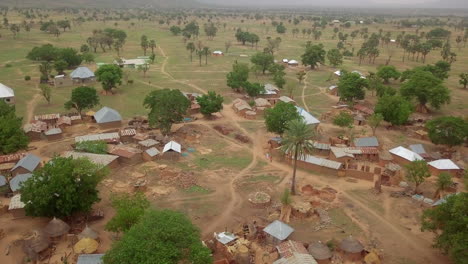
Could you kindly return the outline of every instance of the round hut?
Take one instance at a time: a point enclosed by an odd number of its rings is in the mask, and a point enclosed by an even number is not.
[[[45,250],[50,246],[51,242],[47,235],[43,232],[37,231],[35,231],[31,237],[25,240],[24,239],[23,249],[28,258],[32,260],[36,260],[38,257],[39,253],[40,253]]]
[[[77,235],[78,239],[88,238],[96,240],[97,238],[98,240],[98,233],[86,225],[86,226],[81,233]]]
[[[319,241],[311,243],[308,247],[308,251],[313,257],[317,262],[319,264],[326,264],[330,263],[332,257],[332,253],[328,247],[328,246]]]
[[[70,226],[63,221],[54,217],[46,226],[44,229],[45,234],[46,234],[51,238],[56,238],[64,235],[67,234],[70,229]]]
[[[356,239],[351,236],[349,236],[341,241],[340,245],[340,249],[343,251],[345,259],[349,260],[350,261],[358,261],[362,259],[362,253],[364,249],[364,248],[360,241]]]
[[[73,248],[75,253],[80,254],[91,254],[97,251],[99,244],[96,240],[89,238],[83,238],[76,243]]]

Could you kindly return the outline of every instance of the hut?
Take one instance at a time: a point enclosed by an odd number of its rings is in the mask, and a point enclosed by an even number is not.
[[[373,147],[377,148],[379,147],[379,143],[377,138],[375,137],[364,137],[360,138],[355,138],[353,142],[354,147]]]
[[[14,104],[15,102],[15,95],[13,89],[1,83],[0,84],[0,100],[1,100],[8,104]]]
[[[453,176],[458,176],[458,174],[462,172],[462,171],[459,166],[449,159],[438,159],[440,160],[435,160],[428,163],[429,167],[430,170],[433,175],[438,175],[444,172],[447,173],[451,174]]]
[[[136,134],[136,130],[132,128],[128,128],[126,129],[122,129],[119,131],[120,139],[123,143],[129,143],[133,141],[133,138]]]
[[[288,66],[293,66],[294,67],[299,65],[299,62],[296,60],[289,60],[288,62]]]
[[[36,259],[38,254],[39,254],[50,247],[51,242],[48,236],[43,232],[38,231],[34,231],[33,235],[29,238],[25,240],[23,245],[23,249],[31,260],[32,260]]]
[[[307,250],[302,243],[290,240],[289,240],[280,244],[276,247],[281,258],[272,263],[275,264],[317,264],[316,260],[309,254]]]
[[[269,144],[271,149],[275,149],[281,146],[282,138],[280,137],[273,137],[269,139],[268,144]]]
[[[60,237],[66,234],[67,234],[70,229],[70,226],[63,221],[59,219],[54,217],[46,226],[43,231],[47,235],[51,238],[55,238]]]
[[[10,180],[9,185],[10,183],[10,188],[12,192],[16,192],[20,190],[21,186],[22,183],[26,181],[33,176],[32,175],[31,173],[26,173],[24,174],[18,174]]]
[[[75,253],[80,254],[91,254],[97,251],[99,244],[96,240],[89,238],[82,238],[75,244],[73,248]]]
[[[389,151],[392,156],[393,160],[400,165],[405,165],[417,160],[423,160],[423,158],[418,154],[412,151],[401,146],[389,150]]]
[[[39,167],[41,159],[35,155],[33,154],[27,154],[27,155],[17,162],[15,166],[11,169],[11,174],[14,176],[19,174],[32,173],[35,169]]]
[[[258,114],[254,111],[246,111],[245,114],[245,118],[251,120],[255,120],[257,115]]]
[[[164,147],[162,153],[162,157],[164,158],[173,159],[177,159],[180,157],[181,153],[181,145],[178,143],[174,141],[169,141]]]
[[[403,177],[402,172],[402,167],[392,162],[388,162],[385,166],[384,170],[381,176],[381,183],[384,185],[396,185],[401,181]]]
[[[154,147],[159,144],[159,142],[153,139],[150,138],[139,142],[138,143],[141,149],[145,150],[150,148]]]
[[[104,254],[81,254],[78,256],[77,263],[75,264],[102,264],[102,256],[103,258]]]
[[[118,111],[108,107],[103,107],[92,116],[101,129],[117,128],[121,126],[122,124],[122,118]]]
[[[88,68],[83,66],[81,66],[77,68],[72,72],[70,73],[70,77],[76,85],[77,84],[89,84],[94,82],[95,80],[95,76],[93,72]]]
[[[269,108],[271,107],[271,103],[267,100],[263,98],[258,98],[256,99],[255,100],[255,104],[257,111],[263,111],[267,108]]]
[[[64,130],[68,127],[72,125],[72,122],[70,117],[68,116],[61,116],[57,121],[56,126],[63,130]]]
[[[276,220],[270,224],[263,229],[263,232],[267,235],[266,239],[269,244],[277,245],[284,241],[285,240],[294,232],[294,229],[290,226],[281,221],[277,220]]]
[[[72,157],[75,159],[81,158],[85,158],[89,159],[93,163],[102,167],[114,168],[118,167],[118,159],[119,157],[115,155],[97,154],[81,152],[67,151],[69,152],[66,152],[61,156],[66,157]]]
[[[328,247],[328,246],[319,241],[311,243],[308,247],[308,251],[317,262],[319,264],[326,264],[330,263],[333,255],[331,251]]]
[[[24,210],[25,205],[21,200],[21,194],[15,194],[10,200],[8,210],[12,215],[14,219],[23,218],[25,217],[25,208]]]
[[[125,146],[120,146],[120,145],[112,148],[108,153],[114,155],[118,156],[119,163],[124,164],[135,164],[141,161],[142,159],[142,151],[139,149],[129,147]]]
[[[72,125],[74,125],[82,123],[82,116],[79,114],[75,114],[70,116],[71,124]]]
[[[144,133],[136,133],[135,137],[134,135],[133,138],[134,140],[138,142],[141,141],[143,141],[149,138],[149,135]]]
[[[96,240],[97,238],[98,240],[98,233],[92,229],[87,225],[86,226],[81,233],[77,235],[78,239],[88,238]]]
[[[58,127],[56,128],[52,128],[46,131],[44,134],[46,137],[48,141],[56,141],[62,139],[63,137],[62,129]]]
[[[92,121],[93,117],[96,112],[91,110],[89,111],[87,111],[84,116],[84,121]]]
[[[42,132],[41,126],[36,125],[36,124],[31,123],[29,124],[24,125],[23,130],[30,140],[31,141],[41,140]],[[41,123],[45,124],[45,129],[47,126],[47,124],[46,124],[42,122]]]
[[[328,93],[331,95],[338,96],[338,87],[337,85],[333,85],[328,88]]]
[[[366,124],[366,118],[362,115],[364,114],[359,113],[354,116],[354,124],[357,126],[362,126]]]
[[[60,114],[56,113],[54,114],[46,114],[34,116],[34,120],[36,121],[40,121],[44,122],[48,125],[50,125],[55,126],[55,125],[60,117]]]
[[[340,246],[340,248],[342,251],[346,260],[355,262],[360,261],[363,257],[364,248],[360,241],[351,236],[349,236],[341,241]]]
[[[268,83],[264,85],[264,90],[257,96],[264,98],[276,98],[280,97],[280,89],[274,85],[269,83]]]
[[[153,147],[144,151],[142,155],[143,156],[143,160],[148,161],[152,161],[156,159],[160,153],[160,152],[157,148]]]
[[[252,111],[252,107],[244,100],[240,99],[237,99],[233,101],[233,105],[232,106],[235,112],[239,115],[243,117],[245,117],[245,113],[248,111]]]

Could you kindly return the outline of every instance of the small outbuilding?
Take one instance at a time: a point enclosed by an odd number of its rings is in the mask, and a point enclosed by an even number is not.
[[[299,65],[299,62],[296,60],[289,60],[288,62],[288,66],[294,66],[292,67],[297,66]]]
[[[145,150],[150,148],[154,147],[159,144],[159,142],[153,139],[149,138],[148,139],[138,142],[139,145],[141,149]]]
[[[163,154],[162,157],[165,158],[173,159],[177,159],[180,157],[181,153],[181,145],[178,143],[174,141],[169,141],[164,147],[162,153]]]
[[[341,241],[340,246],[340,248],[342,251],[346,260],[355,262],[360,261],[363,257],[364,248],[360,241],[351,236],[349,236]]]
[[[114,168],[118,167],[118,156],[114,155],[98,154],[81,152],[69,151],[64,153],[62,156],[65,157],[72,157],[75,159],[82,158],[86,158],[88,159],[95,164],[103,167]]]
[[[116,128],[120,127],[122,124],[122,118],[119,112],[111,108],[107,107],[104,107],[95,113],[93,117],[96,122],[99,126],[99,127],[103,129]]]
[[[60,219],[54,217],[46,226],[43,231],[47,235],[51,238],[54,238],[62,236],[66,234],[67,234],[70,229],[70,226],[66,223]]]
[[[326,264],[330,263],[333,255],[331,251],[328,246],[322,243],[321,241],[316,241],[318,242],[312,242],[308,247],[308,251],[317,262],[319,264]]]
[[[157,148],[153,147],[148,149],[143,152],[143,160],[148,161],[152,161],[156,159],[160,153],[160,152]]]
[[[82,66],[81,66],[77,68],[72,72],[70,73],[70,77],[73,81],[74,83],[85,84],[93,83],[95,80],[95,75],[89,68]]]
[[[21,200],[21,194],[15,194],[10,200],[8,211],[12,214],[14,219],[24,218],[26,215],[25,216],[25,211],[24,209],[25,205]]]
[[[70,117],[68,116],[61,116],[57,121],[57,127],[58,127],[63,130],[64,130],[68,127],[72,125],[72,121]]]
[[[276,247],[281,258],[272,263],[275,264],[317,264],[316,260],[309,254],[307,250],[302,243],[290,240],[287,240]]]
[[[400,146],[389,150],[389,151],[392,156],[394,162],[398,163],[400,165],[405,165],[417,160],[423,160],[423,158],[418,154],[408,149],[401,146]]]
[[[8,104],[14,104],[15,102],[15,95],[13,89],[1,83],[0,84],[0,100],[1,100]]]
[[[20,159],[16,164],[11,170],[11,174],[14,176],[20,174],[31,173],[37,168],[40,166],[41,159],[35,155],[33,154],[27,154],[27,155]]]
[[[225,54],[221,51],[217,50],[215,51],[213,51],[212,55],[215,56],[222,56]]]
[[[135,164],[141,161],[142,159],[142,151],[139,149],[134,148],[126,146],[122,146],[120,145],[112,148],[108,153],[114,155],[118,156],[119,163],[124,164]]]
[[[44,134],[46,137],[48,141],[56,141],[62,139],[63,137],[62,129],[58,127],[56,128],[52,128],[46,131]]]
[[[96,240],[97,238],[98,240],[98,233],[92,229],[87,225],[86,226],[81,233],[77,235],[78,239],[88,238]]]
[[[274,245],[278,245],[279,244],[288,238],[294,231],[294,229],[290,226],[283,222],[278,220],[276,220],[270,224],[263,229],[263,232],[265,232],[267,236],[267,242]]]
[[[120,139],[121,141],[125,143],[129,143],[133,141],[133,138],[136,134],[136,130],[132,128],[126,128],[128,129],[123,129],[119,131]]]
[[[379,143],[377,138],[375,137],[363,137],[361,138],[355,138],[354,141],[354,146],[357,147],[374,147],[378,148],[379,147]]]
[[[438,159],[440,160],[435,160],[428,163],[429,167],[430,170],[433,175],[438,175],[444,172],[447,173],[451,174],[452,176],[456,176],[460,173],[462,172],[461,168],[451,160],[449,159]]]
[[[41,140],[42,132],[42,131],[41,127],[36,125],[32,123],[24,125],[23,130],[30,140],[30,141],[34,141]],[[47,124],[43,123],[45,124],[45,127],[47,127]]]
[[[102,264],[103,262],[102,257],[103,259],[104,254],[81,254],[78,256],[77,263],[75,264]]]

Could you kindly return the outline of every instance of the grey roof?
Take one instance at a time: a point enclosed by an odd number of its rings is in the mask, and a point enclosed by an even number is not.
[[[410,145],[409,148],[414,152],[418,154],[423,154],[427,153],[422,144],[412,144],[414,145]]]
[[[284,240],[288,238],[290,234],[294,232],[294,229],[290,226],[278,220],[276,220],[270,224],[266,227],[265,227],[263,231],[268,234],[278,239],[279,240]]]
[[[106,123],[110,122],[121,121],[122,119],[121,115],[115,110],[111,108],[107,107],[104,107],[94,114],[94,119],[95,119],[97,123]]]
[[[375,137],[364,137],[362,138],[358,138],[354,139],[354,143],[356,147],[378,147],[379,145],[378,139]]]
[[[95,76],[94,74],[89,68],[81,66],[81,67],[76,68],[70,75],[70,77],[76,79],[74,78],[83,79],[94,78]]]
[[[28,154],[20,160],[18,162],[11,170],[12,171],[20,167],[22,167],[26,169],[31,172],[32,172],[36,169],[39,164],[41,160],[40,158],[32,154]]]
[[[109,165],[111,163],[115,160],[118,159],[118,156],[114,155],[101,154],[97,154],[81,152],[67,151],[61,156],[66,157],[73,157],[73,159],[83,158],[87,158],[88,159],[92,162],[98,165],[105,166]]]
[[[5,186],[7,182],[5,176],[1,175],[0,176],[0,187],[3,186]]]
[[[20,184],[24,182],[33,176],[32,175],[31,173],[30,173],[26,173],[28,174],[19,174],[10,180],[10,189],[14,192],[20,189]]]
[[[215,235],[217,236],[215,236],[218,241],[224,245],[228,244],[233,241],[237,239],[237,236],[235,234],[227,232],[224,232],[220,233]]]
[[[77,260],[77,264],[102,264],[102,257],[105,255],[103,254],[83,254],[79,255]]]
[[[150,148],[145,151],[149,156],[153,157],[159,154],[160,154],[160,152],[157,148],[153,147],[151,148]]]
[[[44,133],[47,136],[61,134],[62,132],[63,131],[59,128],[53,128],[49,130]]]

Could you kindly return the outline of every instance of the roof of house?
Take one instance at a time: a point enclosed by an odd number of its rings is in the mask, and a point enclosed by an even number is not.
[[[354,139],[354,143],[356,147],[378,147],[379,145],[378,139],[375,137],[364,137],[362,138],[358,138]]]
[[[41,159],[35,155],[33,154],[28,154],[25,156],[20,160],[18,162],[15,166],[11,169],[12,171],[20,167],[24,168],[30,172],[33,172],[37,167],[40,163]]]
[[[295,106],[297,110],[297,111],[303,118],[308,125],[315,124],[319,124],[320,122],[320,121],[304,109],[298,106]]]
[[[428,165],[440,170],[457,170],[461,169],[451,160],[449,159],[440,159],[428,163]]]
[[[74,159],[83,158],[87,158],[92,162],[98,165],[105,166],[109,165],[111,163],[119,157],[115,155],[99,154],[87,153],[83,152],[67,151],[61,156],[68,157],[73,157]]]
[[[102,264],[102,257],[105,255],[103,254],[83,254],[79,255],[77,260],[77,264]]]
[[[168,152],[166,151],[172,150],[176,152],[181,153],[181,145],[178,143],[174,141],[171,141],[169,142],[164,146],[163,153]]]
[[[362,112],[368,115],[370,115],[374,114],[374,110],[364,105],[360,104],[355,104],[353,108],[358,111]]]
[[[213,54],[223,54],[223,52],[218,50],[214,51],[213,50]]]
[[[333,90],[339,87],[337,85],[333,85],[331,86],[327,89],[332,90]]]
[[[289,258],[284,257],[279,259],[272,263],[275,264],[317,264],[317,263],[313,257],[309,254],[293,253],[292,254]]]
[[[25,207],[25,205],[21,200],[21,194],[16,194],[10,199],[10,203],[8,209],[8,210],[21,209]]]
[[[28,154],[26,153],[22,152],[24,153],[18,153],[5,155],[1,155],[0,158],[0,163],[9,163],[18,161]]]
[[[326,159],[317,157],[311,155],[307,155],[304,157],[300,157],[299,159],[305,162],[320,166],[328,168],[337,170],[341,168],[342,164],[342,163]]]
[[[412,144],[414,145],[410,145],[409,148],[414,152],[421,155],[421,154],[425,154],[427,153],[423,145],[421,144]]]
[[[258,98],[256,99],[255,100],[255,105],[258,107],[265,107],[270,106],[272,105],[268,102],[269,101],[263,98]]]
[[[279,99],[281,101],[287,103],[291,102],[295,102],[294,100],[287,96],[280,96]]]
[[[288,238],[294,231],[294,229],[290,226],[278,220],[276,220],[270,224],[266,227],[265,227],[263,231],[268,234],[279,240],[284,240]]]
[[[136,155],[142,153],[142,151],[138,149],[129,147],[127,146],[116,146],[109,151],[110,154],[125,158],[132,158]]]
[[[74,78],[82,79],[86,79],[95,77],[94,73],[88,68],[83,66],[81,66],[77,68],[71,73],[70,72],[70,77],[76,79]]]
[[[44,133],[47,136],[53,135],[57,135],[62,133],[62,130],[59,128],[52,128],[48,130]]]
[[[333,147],[334,146],[330,147],[330,148],[332,152],[336,158],[347,157],[354,158],[354,154],[347,151],[345,151],[349,148]]]
[[[127,128],[129,129],[123,129],[119,131],[121,137],[122,136],[132,136],[136,135],[136,130],[132,128]]]
[[[75,137],[75,141],[76,143],[88,141],[114,141],[120,139],[120,137],[118,133],[116,132],[114,132],[112,133],[91,134],[89,135],[79,136]]]
[[[350,253],[358,253],[363,251],[364,249],[364,248],[360,241],[351,236],[348,237],[343,239],[340,244],[340,248],[344,251]]]
[[[9,87],[1,83],[0,84],[0,98],[5,98],[14,97],[14,90]]]
[[[300,63],[296,60],[289,60],[288,63],[290,65],[298,64]]]
[[[138,144],[145,147],[151,147],[158,144],[159,142],[153,139],[150,138],[145,140],[139,141],[139,143]]]
[[[20,189],[20,184],[24,182],[33,176],[32,175],[31,173],[27,173],[25,174],[19,174],[15,176],[15,177],[10,180],[10,189],[14,192]]]
[[[233,101],[233,106],[238,110],[236,111],[241,111],[245,109],[249,110],[253,110],[252,109],[248,103],[244,100],[240,99],[237,99]]]
[[[279,90],[279,88],[272,84],[268,83],[264,85],[264,91],[260,94],[268,94],[266,95],[273,94],[278,94]]]
[[[424,159],[418,154],[412,151],[401,146],[400,146],[389,150],[390,153],[403,158],[409,161],[422,160]]]
[[[326,244],[321,243],[323,242],[317,241],[316,242],[312,242],[308,247],[308,252],[317,260],[323,260],[330,259],[332,256],[333,255],[331,251]]]
[[[331,145],[328,143],[323,143],[315,141],[313,141],[313,146],[315,149],[324,150],[330,150]]]
[[[107,107],[104,107],[102,108],[94,114],[94,119],[95,119],[97,123],[106,123],[118,121],[121,121],[122,119],[121,115],[115,110],[111,108]]]
[[[289,240],[280,244],[276,247],[281,257],[281,258],[274,262],[274,264],[315,264],[317,263],[313,257],[309,254],[307,250],[302,243],[294,241]]]
[[[237,239],[237,236],[235,234],[228,232],[224,232],[216,234],[215,235],[216,240],[217,240],[224,245],[228,244],[233,241]]]
[[[151,148],[150,148],[144,151],[150,156],[153,157],[159,154],[160,154],[160,152],[157,148],[153,147]]]
[[[136,58],[138,59],[122,59],[122,64],[125,65],[137,65],[135,66],[147,64],[147,61],[144,59],[140,59]]]
[[[61,116],[57,121],[57,125],[61,125],[63,124],[67,125],[71,125],[72,121],[71,117],[67,116]]]
[[[53,113],[51,114],[46,114],[38,115],[34,116],[34,120],[38,120],[42,121],[47,120],[53,120],[58,119],[60,118],[60,114],[58,113]]]

